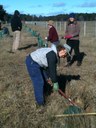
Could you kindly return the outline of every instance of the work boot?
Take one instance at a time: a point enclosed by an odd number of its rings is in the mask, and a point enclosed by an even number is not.
[[[77,66],[81,66],[82,63],[81,62],[77,62]]]
[[[36,103],[36,109],[43,107],[44,107],[44,104],[40,105]]]
[[[40,105],[36,104],[36,108],[38,113],[41,114],[43,114],[45,111],[45,105]]]

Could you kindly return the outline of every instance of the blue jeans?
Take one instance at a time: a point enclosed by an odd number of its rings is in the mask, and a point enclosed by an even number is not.
[[[27,56],[26,59],[26,63],[27,69],[33,83],[34,92],[36,101],[39,105],[43,105],[44,103],[43,89],[44,85],[44,80],[42,74],[40,65],[38,64],[34,61],[32,59],[30,56]]]

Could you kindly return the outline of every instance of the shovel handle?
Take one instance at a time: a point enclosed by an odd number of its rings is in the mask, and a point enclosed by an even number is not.
[[[73,101],[68,97],[66,96],[64,92],[60,89],[57,91],[65,98],[73,105],[78,106],[73,102],[75,101]]]

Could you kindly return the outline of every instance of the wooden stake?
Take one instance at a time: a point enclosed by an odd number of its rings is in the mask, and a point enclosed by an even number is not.
[[[84,116],[96,116],[96,113],[81,113],[77,114],[67,114],[57,115],[53,116],[57,118],[66,117],[71,117]]]

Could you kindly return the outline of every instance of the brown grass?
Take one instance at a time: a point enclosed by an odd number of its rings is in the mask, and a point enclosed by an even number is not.
[[[46,101],[46,105],[44,108],[44,113],[40,113],[41,109],[37,109],[35,104],[34,93],[31,81],[28,74],[26,69],[25,62],[26,55],[36,49],[38,47],[34,45],[38,43],[36,38],[31,36],[32,35],[24,30],[23,29],[22,34],[20,48],[22,48],[20,51],[15,54],[11,54],[7,51],[10,51],[12,44],[12,38],[10,37],[5,37],[2,39],[0,39],[0,94],[0,128],[64,128],[95,128],[96,124],[95,125],[96,119],[96,118],[91,116],[92,117],[69,118],[53,118],[54,115],[63,114],[64,110],[69,106],[69,103],[58,93],[54,93],[47,97]],[[78,104],[79,107],[85,112],[95,112],[96,110],[96,81],[96,38],[88,37],[87,38],[81,37],[81,41],[80,48],[81,52],[85,52],[86,56],[84,58],[81,66],[77,67],[75,62],[71,67],[68,68],[64,67],[65,62],[66,64],[66,59],[64,60],[61,59],[60,67],[58,69],[58,76],[60,77],[61,83],[62,86],[66,86],[65,91],[66,95],[67,95]],[[35,26],[35,28],[31,26],[33,30],[37,30],[41,35],[44,40],[45,35],[46,37],[47,32],[44,28],[40,29],[42,28]],[[31,47],[24,49],[23,48],[28,47],[26,46],[32,45]],[[78,76],[80,76],[80,79],[78,79]],[[71,126],[68,125],[70,122]],[[63,44],[64,40],[62,40]]]

